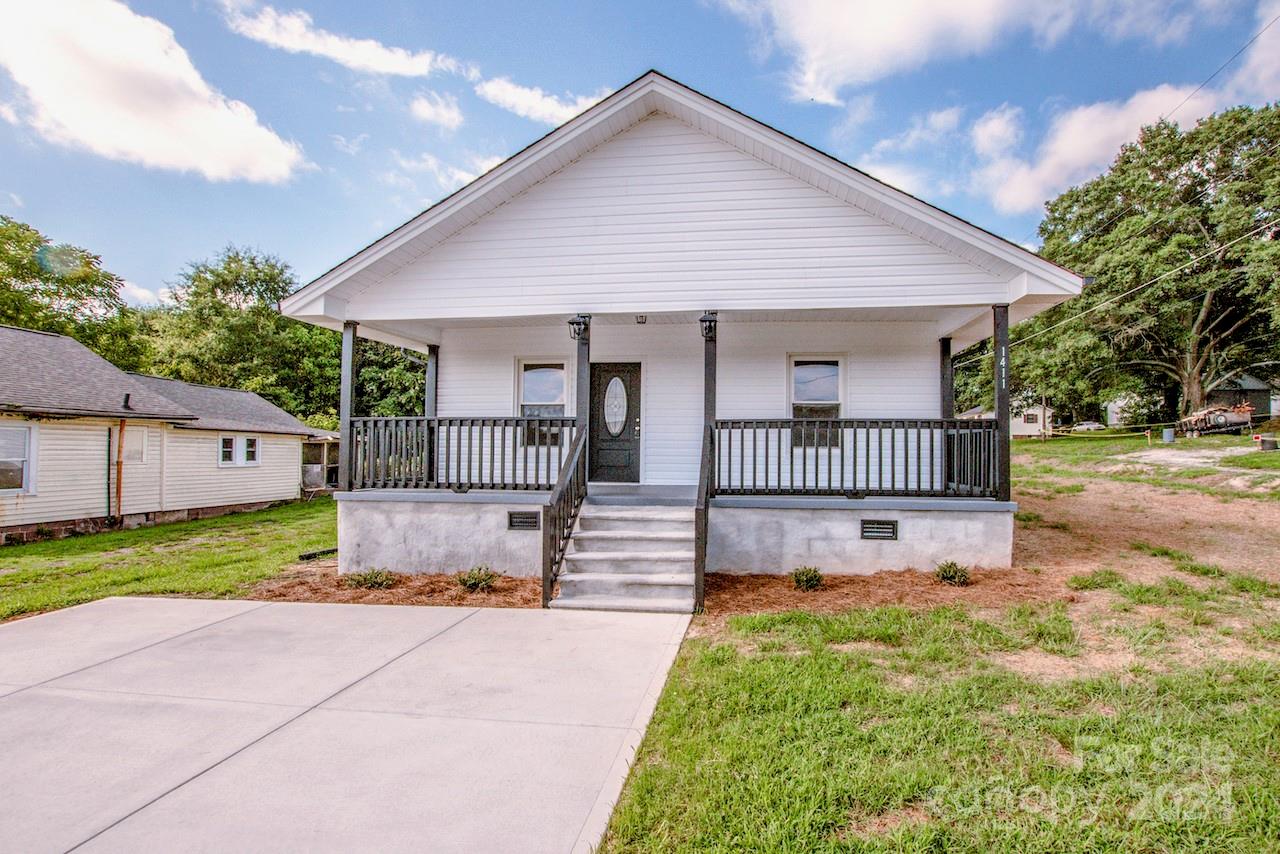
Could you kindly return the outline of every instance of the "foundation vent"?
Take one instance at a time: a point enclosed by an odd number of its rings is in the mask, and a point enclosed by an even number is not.
[[[508,511],[508,529],[513,530],[538,530],[540,527],[540,513],[537,511]]]
[[[898,522],[893,520],[861,520],[861,539],[868,540],[898,540]]]

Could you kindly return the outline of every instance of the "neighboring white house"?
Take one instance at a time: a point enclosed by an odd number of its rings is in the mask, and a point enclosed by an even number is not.
[[[1054,408],[1041,404],[1035,404],[1011,411],[1010,424],[1010,433],[1015,438],[1023,438],[1038,437],[1052,434],[1053,426]],[[960,418],[995,419],[995,413],[980,407],[975,407],[960,414]]]
[[[128,526],[184,519],[258,507],[300,496],[301,441],[314,431],[254,393],[124,373],[71,338],[0,325],[0,413],[0,543],[25,540],[40,535],[95,530],[114,520]]]
[[[950,354],[1080,293],[1080,277],[663,76],[651,71],[283,300],[288,316],[344,331],[343,436],[339,526],[340,570],[452,571],[483,563],[512,574],[543,575],[544,596],[557,606],[688,610],[700,601],[703,572],[787,572],[801,563],[840,573],[932,565],[946,559],[990,567],[1010,565],[1014,506],[1008,496],[1008,434],[991,421],[953,418]],[[352,418],[351,355],[356,334],[430,354],[424,418]],[[1007,377],[1001,372],[1000,399],[1008,406]]]

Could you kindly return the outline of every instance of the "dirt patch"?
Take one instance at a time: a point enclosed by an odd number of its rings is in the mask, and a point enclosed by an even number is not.
[[[853,815],[849,824],[838,834],[845,839],[883,835],[892,833],[902,827],[923,824],[929,820],[929,813],[920,804],[909,804],[904,807],[869,816]]]
[[[499,576],[492,590],[481,592],[470,592],[459,585],[455,576],[434,574],[397,575],[394,585],[386,589],[366,589],[349,587],[343,584],[337,572],[337,560],[322,560],[291,566],[280,574],[255,585],[245,598],[257,600],[406,605],[447,605],[477,607],[537,608],[541,606],[541,580],[537,578],[519,578]]]
[[[880,572],[868,575],[826,575],[820,588],[813,591],[798,591],[788,575],[733,575],[716,573],[706,576],[706,612],[711,615],[799,610],[828,613],[869,606],[896,605],[923,607],[960,603],[981,607],[1000,606],[1026,601],[1058,598],[1067,591],[1060,581],[1021,569],[1001,570],[971,570],[971,584],[962,588],[939,583],[931,574],[909,570]]]

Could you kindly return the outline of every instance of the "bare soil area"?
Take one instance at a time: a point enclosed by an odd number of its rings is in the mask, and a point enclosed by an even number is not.
[[[712,616],[800,609],[819,612],[892,604],[923,607],[962,602],[980,608],[1002,607],[1028,601],[1078,602],[1087,597],[1066,587],[1068,578],[1106,568],[1117,570],[1129,581],[1151,583],[1175,574],[1168,560],[1134,551],[1132,544],[1142,542],[1187,552],[1200,561],[1280,582],[1280,503],[1223,499],[1196,493],[1176,492],[1142,484],[1097,480],[1085,484],[1083,493],[1050,496],[1016,495],[1023,517],[1015,532],[1014,568],[1000,570],[972,569],[970,586],[954,587],[940,583],[927,571],[882,572],[863,576],[826,575],[821,588],[808,592],[796,590],[788,576],[711,574],[706,581],[706,612]],[[1181,579],[1194,586],[1202,580],[1185,576]]]
[[[491,591],[470,592],[459,584],[456,575],[435,574],[396,575],[394,585],[385,589],[369,589],[347,586],[337,574],[337,560],[332,559],[296,564],[280,574],[255,585],[245,597],[256,600],[410,605],[443,605],[477,607],[538,608],[541,604],[541,582],[539,578],[519,578],[499,575]]]

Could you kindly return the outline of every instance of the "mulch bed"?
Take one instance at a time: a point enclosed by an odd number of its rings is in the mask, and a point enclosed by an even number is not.
[[[295,565],[276,576],[256,584],[246,597],[255,600],[410,605],[444,605],[477,607],[539,608],[541,604],[541,579],[499,576],[492,590],[481,592],[470,592],[459,585],[455,575],[447,574],[397,575],[394,586],[386,589],[365,589],[345,586],[337,575],[337,560],[324,560]]]
[[[999,607],[1023,601],[1063,599],[1067,593],[1060,578],[1023,569],[989,570],[971,570],[969,586],[957,587],[940,583],[929,573],[913,571],[887,571],[866,575],[826,575],[819,590],[798,591],[788,575],[735,575],[716,573],[706,576],[705,609],[708,615],[802,610],[827,613],[868,606],[897,605],[928,607],[961,602],[978,608]]]

